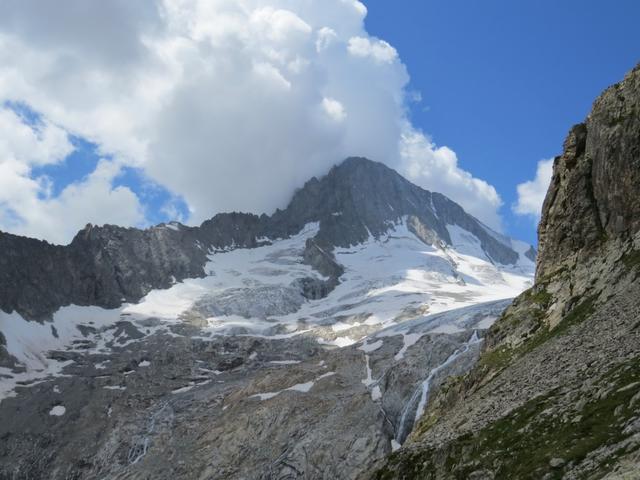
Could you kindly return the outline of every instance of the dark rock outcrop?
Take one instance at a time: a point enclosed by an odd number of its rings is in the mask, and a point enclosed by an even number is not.
[[[592,111],[584,123],[573,126],[567,138],[562,155],[555,159],[552,181],[544,203],[542,218],[539,227],[540,254],[538,258],[537,278],[541,278],[567,261],[572,262],[589,255],[602,243],[613,238],[631,238],[640,228],[640,94],[640,66],[636,66],[621,82],[610,87],[595,101]]]
[[[172,283],[172,278],[179,279],[204,275],[202,267],[206,260],[206,250],[198,247],[196,230],[183,227],[182,231],[164,227],[157,227],[146,230],[111,226],[95,227],[88,225],[84,230],[80,231],[68,246],[58,246],[42,241],[0,233],[0,291],[0,307],[6,311],[16,310],[26,317],[34,319],[44,318],[61,306],[72,303],[80,305],[97,305],[107,307],[115,307],[126,301],[136,301],[153,288],[168,288]]]

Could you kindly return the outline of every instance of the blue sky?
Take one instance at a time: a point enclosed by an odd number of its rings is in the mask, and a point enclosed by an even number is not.
[[[637,28],[640,6],[637,0],[595,1],[562,0],[508,1],[363,0],[318,0],[301,2],[288,0],[150,0],[146,2],[114,0],[79,9],[78,0],[50,4],[44,14],[42,2],[0,2],[0,133],[0,230],[66,243],[88,222],[142,227],[175,219],[194,225],[222,211],[271,212],[286,205],[294,190],[314,175],[321,175],[347,156],[358,155],[384,162],[418,185],[447,195],[489,225],[534,244],[536,215],[550,175],[550,164],[540,162],[558,154],[569,126],[584,119],[594,98],[607,86],[619,80],[640,58]]]
[[[385,39],[397,49],[411,76],[410,87],[422,93],[423,102],[413,106],[411,114],[413,122],[432,135],[437,144],[444,144],[456,151],[461,166],[496,187],[504,202],[502,210],[508,234],[533,243],[536,238],[533,219],[512,214],[510,206],[516,201],[516,185],[534,177],[538,160],[557,156],[570,126],[583,120],[597,95],[606,87],[620,80],[640,59],[640,3],[636,0],[599,1],[593,0],[547,0],[525,1],[498,0],[476,1],[449,0],[445,1],[425,0],[411,1],[365,0],[368,10],[366,25],[369,33]]]

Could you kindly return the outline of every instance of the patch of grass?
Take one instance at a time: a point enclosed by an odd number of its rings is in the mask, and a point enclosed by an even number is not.
[[[543,323],[544,317],[544,310],[536,310],[533,315],[538,324],[533,335],[517,348],[512,348],[505,345],[483,352],[478,363],[481,368],[483,367],[491,371],[501,370],[506,367],[516,359],[532,351],[553,338],[564,334],[573,326],[582,322],[592,314],[595,308],[596,296],[590,296],[573,309],[553,330]],[[548,304],[551,300],[551,295],[544,291],[528,296],[536,304],[541,303]],[[508,315],[503,317],[501,321],[507,323],[514,320]]]
[[[390,455],[386,464],[375,472],[371,477],[374,480],[394,480],[399,478],[406,479],[413,479],[430,480],[435,478],[436,469],[433,459],[433,450],[428,449],[416,451],[406,450],[401,450]]]
[[[558,330],[558,333],[562,333],[572,326],[582,322],[594,312],[595,308],[595,303],[597,299],[596,294],[588,297],[570,311],[569,313],[556,328],[555,330]]]
[[[573,326],[583,322],[594,312],[596,296],[587,297],[570,311],[556,327],[552,329],[543,323],[544,317],[544,312],[553,297],[547,292],[543,290],[536,293],[529,292],[528,299],[538,306],[532,314],[538,324],[533,335],[517,348],[512,348],[506,345],[500,346],[494,349],[483,352],[478,361],[478,368],[491,372],[497,372],[507,367],[516,359],[532,351],[553,338],[564,334]],[[439,417],[438,412],[428,411],[419,422],[414,433],[417,438],[424,436],[437,422]],[[519,419],[526,422],[535,412],[536,405],[542,405],[536,401],[527,407],[530,412]],[[499,322],[506,324],[517,321],[516,315],[504,314]],[[464,376],[454,380],[459,382],[464,380]],[[521,428],[514,424],[510,427]]]
[[[479,365],[487,367],[492,370],[499,370],[507,366],[513,359],[517,352],[517,351],[507,346],[503,346],[493,350],[485,351],[481,356],[479,360]]]
[[[478,435],[471,439],[472,457],[481,464],[492,465],[497,460],[505,463],[496,472],[498,476],[508,474],[512,478],[540,478],[540,473],[551,472],[554,478],[561,478],[563,469],[550,469],[549,460],[554,457],[562,458],[568,463],[581,461],[591,452],[604,445],[614,445],[630,435],[622,433],[626,421],[639,413],[640,405],[630,406],[630,399],[637,393],[640,386],[625,389],[623,388],[640,380],[640,360],[636,358],[613,369],[598,382],[598,387],[607,389],[604,395],[594,396],[599,388],[594,388],[591,400],[579,411],[570,413],[575,421],[561,419],[563,412],[543,413],[552,411],[557,402],[554,392],[530,401],[507,416],[481,431]],[[603,461],[600,468],[607,468],[607,461]]]
[[[543,328],[522,346],[523,354],[529,352],[553,338],[564,334],[573,326],[582,322],[588,318],[594,311],[595,295],[587,298],[569,312],[555,328],[551,329],[547,326]]]
[[[546,309],[550,304],[553,298],[553,296],[543,288],[541,288],[536,291],[533,289],[528,290],[525,295],[527,300],[536,304]]]
[[[628,269],[632,269],[640,266],[640,250],[632,250],[622,256],[621,260]]]

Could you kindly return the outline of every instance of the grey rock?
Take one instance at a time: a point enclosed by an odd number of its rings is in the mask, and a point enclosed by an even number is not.
[[[532,245],[529,250],[526,251],[524,255],[532,261],[535,262],[537,257],[537,252],[536,250]]]
[[[407,350],[403,359],[393,360],[403,343],[401,335],[385,337],[382,347],[366,354],[355,346],[331,350],[321,347],[314,336],[274,339],[240,336],[214,336],[207,340],[174,332],[170,335],[159,333],[129,343],[107,355],[76,352],[56,352],[63,358],[74,362],[64,370],[64,376],[18,389],[18,396],[0,401],[0,478],[99,479],[190,479],[194,478],[239,479],[352,479],[389,453],[405,407],[416,409],[411,397],[431,370],[443,363],[469,337],[470,332],[457,335],[427,334]],[[430,390],[437,392],[446,374],[461,374],[470,368],[478,354],[477,348],[450,365],[448,373],[434,379]],[[367,363],[381,392],[377,401],[364,383]],[[65,407],[62,417],[49,414],[54,406]],[[286,389],[313,381],[308,390]],[[271,363],[293,359],[299,363],[289,364]]]
[[[592,110],[585,122],[574,126],[566,139],[563,154],[555,159],[552,181],[544,203],[542,217],[539,227],[539,250],[537,277],[540,279],[562,265],[593,254],[602,243],[612,238],[631,238],[640,228],[640,146],[638,140],[640,126],[640,64],[626,75],[623,81],[607,89],[595,102]]]

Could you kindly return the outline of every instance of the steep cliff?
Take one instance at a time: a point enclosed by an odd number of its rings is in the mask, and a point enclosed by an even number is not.
[[[539,231],[540,246],[534,287],[520,295],[488,332],[478,364],[468,375],[451,379],[431,401],[423,418],[404,446],[370,476],[379,479],[469,479],[637,478],[640,467],[640,65],[621,82],[607,89],[596,101],[585,122],[570,129],[562,155],[555,159],[552,181],[544,204]]]
[[[553,178],[546,197],[539,229],[540,252],[537,273],[538,280],[562,265],[570,266],[587,261],[589,256],[603,244],[615,239],[629,239],[640,229],[640,93],[640,67],[636,67],[623,81],[607,89],[595,102],[592,111],[585,122],[572,127],[565,143],[563,154],[555,159]]]

